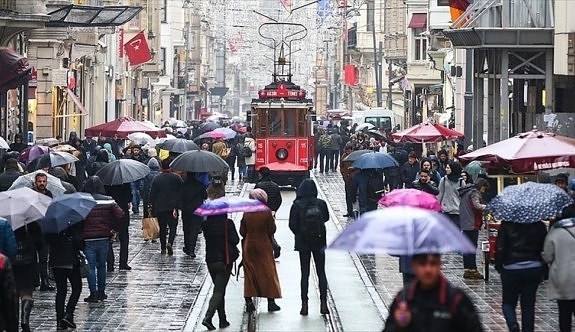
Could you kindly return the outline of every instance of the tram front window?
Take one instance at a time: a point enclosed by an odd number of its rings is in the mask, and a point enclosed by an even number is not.
[[[294,109],[286,110],[288,109],[284,110],[284,136],[296,136],[296,131],[295,133],[296,125],[296,114]]]
[[[269,132],[270,136],[281,136],[282,134],[282,119],[280,110],[269,110],[268,114]]]

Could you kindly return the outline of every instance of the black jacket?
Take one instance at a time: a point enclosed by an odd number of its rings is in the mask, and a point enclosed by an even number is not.
[[[17,251],[16,256],[12,263],[13,266],[29,265],[38,263],[37,252],[41,250],[44,245],[42,233],[40,227],[37,222],[33,222],[23,227],[21,227],[14,231],[17,247]]]
[[[193,178],[192,174],[188,174],[187,180],[183,183],[181,193],[181,204],[182,218],[185,222],[188,219],[201,219],[201,217],[194,215],[194,211],[202,204],[207,197],[207,193],[206,189],[202,183]]]
[[[271,180],[269,176],[265,176],[256,183],[255,188],[258,188],[264,190],[268,196],[267,205],[273,212],[277,211],[280,207],[282,203],[281,191],[278,184]]]
[[[426,183],[421,182],[420,180],[417,180],[412,182],[412,188],[415,189],[434,195],[438,195],[439,191],[436,184],[432,181],[430,181]]]
[[[524,224],[509,222],[502,222],[500,226],[496,243],[496,249],[495,265],[497,269],[501,269],[505,265],[511,264],[524,261],[542,261],[542,254],[545,239],[547,232],[546,226],[541,222],[528,224]]]
[[[5,256],[0,253],[0,331],[17,332],[19,319],[18,316],[19,298],[10,260]]]
[[[180,208],[180,204],[183,181],[181,177],[174,173],[166,172],[162,172],[153,179],[151,185],[149,200],[152,206],[152,211],[155,216],[158,213],[172,211]]]
[[[289,223],[289,228],[295,236],[295,251],[315,251],[324,249],[326,246],[326,237],[321,238],[313,243],[307,243],[303,234],[301,224],[303,221],[303,213],[307,204],[316,204],[322,213],[324,223],[329,220],[329,213],[326,202],[317,198],[318,191],[314,181],[310,179],[305,179],[300,185],[297,191],[296,198],[290,210]]]
[[[74,225],[63,231],[58,234],[46,234],[46,242],[50,245],[49,264],[50,267],[54,267],[67,268],[77,266],[79,265],[78,254],[79,251],[84,249],[83,230],[83,222]]]
[[[206,263],[226,262],[226,252],[225,231],[227,226],[228,236],[228,250],[232,251],[232,246],[237,248],[237,246],[240,240],[235,226],[232,220],[228,219],[226,214],[222,215],[210,216],[203,222],[202,227],[206,245],[206,257],[205,259]]]
[[[8,170],[0,174],[0,192],[6,191],[11,187],[14,182],[21,174],[21,173],[14,170]]]
[[[401,176],[406,188],[412,188],[413,184],[413,180],[416,179],[418,173],[420,169],[419,165],[416,161],[413,165],[409,164],[409,162],[405,162],[401,167]]]
[[[129,205],[132,201],[132,197],[130,184],[126,182],[126,184],[110,186],[105,186],[105,192],[107,196],[111,196],[118,205],[124,212],[125,214],[124,218],[129,219]]]
[[[389,311],[389,315],[386,321],[384,332],[481,332],[483,329],[479,317],[473,304],[463,291],[451,285],[443,278],[441,278],[440,284],[435,290],[425,291],[419,287],[417,282],[412,283],[409,288],[401,291],[395,298]],[[404,328],[398,326],[394,316],[394,313],[401,301],[406,301],[408,308],[411,313],[411,321],[408,326]]]

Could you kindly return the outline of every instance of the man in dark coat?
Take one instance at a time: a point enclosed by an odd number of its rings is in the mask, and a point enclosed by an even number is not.
[[[16,159],[10,158],[6,161],[5,170],[0,176],[0,192],[6,191],[11,187],[14,182],[21,174],[19,170],[18,163]]]
[[[419,172],[419,179],[415,181],[413,181],[412,186],[412,188],[428,193],[434,195],[438,195],[439,191],[436,184],[431,180],[430,171],[426,169],[421,169]]]
[[[180,207],[181,194],[183,183],[182,178],[178,175],[171,172],[170,166],[171,158],[163,159],[161,164],[162,168],[162,172],[153,179],[151,186],[149,198],[152,206],[152,214],[157,217],[160,228],[160,233],[161,253],[165,254],[167,249],[168,255],[173,255],[173,243],[175,239],[178,220],[178,210]],[[167,243],[166,243],[167,228],[169,227],[169,235]]]
[[[13,151],[21,152],[28,147],[26,143],[23,142],[23,138],[21,134],[16,134],[14,138],[14,142],[11,144],[10,145],[10,150]]]
[[[254,189],[258,188],[264,190],[268,197],[267,204],[271,211],[275,213],[280,207],[282,203],[281,191],[278,184],[274,182],[271,178],[271,170],[267,167],[263,167],[259,170],[261,178],[256,184]]]
[[[181,205],[182,219],[182,223],[184,235],[184,246],[183,251],[192,258],[196,257],[195,251],[198,235],[201,230],[203,218],[194,214],[194,211],[203,203],[207,196],[206,186],[198,180],[198,174],[188,172],[186,175],[186,179],[182,186]]]
[[[414,179],[416,179],[418,173],[420,168],[417,160],[417,156],[414,152],[410,152],[408,156],[408,161],[404,163],[401,167],[401,176],[404,184],[406,188],[412,188]]]
[[[124,213],[124,215],[118,229],[117,229],[120,246],[119,269],[122,270],[132,270],[128,263],[129,228],[130,213],[129,215],[132,198],[130,184],[125,184],[110,186],[105,186],[105,191],[107,196],[111,196]],[[107,260],[107,271],[113,271],[115,258],[112,248],[112,241],[110,244]]]

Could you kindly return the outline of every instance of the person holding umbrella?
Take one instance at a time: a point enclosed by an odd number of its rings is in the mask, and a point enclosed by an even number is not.
[[[132,198],[130,183],[123,183],[125,184],[111,185],[104,185],[106,195],[112,197],[124,213],[121,222],[117,224],[114,230],[118,233],[118,237],[120,242],[119,269],[128,271],[132,269],[128,264],[129,229],[130,213],[129,215]],[[114,271],[115,258],[111,240],[109,243],[109,249],[107,257],[107,271],[110,272]]]
[[[181,194],[182,194],[181,200],[182,224],[184,235],[184,245],[183,252],[193,258],[196,257],[195,251],[197,242],[197,238],[201,230],[202,224],[202,218],[194,214],[194,212],[204,201],[207,197],[206,185],[200,180],[201,174],[191,172],[187,172],[185,176],[185,180],[182,186]]]

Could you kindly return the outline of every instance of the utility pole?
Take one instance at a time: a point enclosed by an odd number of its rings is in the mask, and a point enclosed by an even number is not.
[[[189,42],[190,34],[191,18],[189,14],[190,12],[188,8],[185,8],[186,23],[185,30],[185,46],[184,44],[185,51],[184,74],[184,90],[183,111],[180,120],[187,120],[188,93],[189,89]]]
[[[388,110],[392,110],[393,105],[392,98],[392,90],[393,86],[391,72],[392,74],[392,63],[391,59],[388,59],[388,80],[389,78],[388,87],[387,106]]]
[[[375,18],[374,20],[373,18],[371,27],[372,29],[373,54],[374,58],[374,69],[376,85],[376,99],[377,107],[381,107],[382,105],[381,94],[381,81],[379,75],[379,68],[380,64],[376,38],[375,23]]]

